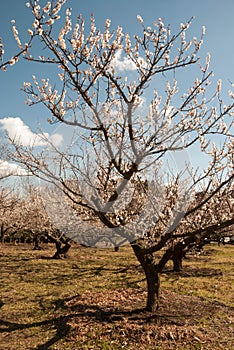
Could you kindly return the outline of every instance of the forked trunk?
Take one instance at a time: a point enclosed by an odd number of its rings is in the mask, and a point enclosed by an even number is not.
[[[52,258],[56,259],[60,259],[65,258],[68,256],[68,252],[71,246],[70,241],[70,239],[62,235],[61,235],[58,237],[52,235],[48,233],[47,234],[48,240],[56,244],[56,251]]]
[[[64,244],[63,247],[61,242],[56,242],[56,251],[53,257],[54,259],[58,259],[67,258],[68,256],[68,250],[69,250],[71,246],[69,242],[69,241],[66,242],[62,244]]]
[[[158,309],[159,305],[159,294],[160,280],[158,271],[157,267],[154,262],[153,257],[151,254],[143,254],[143,251],[139,245],[133,243],[132,246],[133,250],[144,271],[146,276],[147,288],[147,299],[146,310],[151,312],[155,312]]]

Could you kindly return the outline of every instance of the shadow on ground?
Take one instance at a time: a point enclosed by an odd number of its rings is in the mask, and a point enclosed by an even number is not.
[[[229,317],[230,328],[234,325],[230,320],[234,315],[234,309],[220,304],[216,302],[208,302],[200,298],[192,296],[181,296],[171,292],[164,293],[161,297],[161,305],[159,310],[155,314],[144,311],[145,291],[130,289],[124,289],[112,290],[100,293],[88,291],[82,295],[76,295],[69,298],[53,300],[54,309],[59,316],[55,317],[52,315],[48,318],[38,322],[26,323],[15,323],[4,320],[0,320],[0,333],[7,334],[17,331],[41,327],[41,333],[44,328],[53,330],[53,335],[43,343],[31,349],[38,350],[48,349],[52,346],[60,341],[71,341],[69,336],[76,337],[79,342],[79,333],[88,328],[89,326],[90,332],[101,332],[106,335],[111,329],[115,329],[115,336],[125,337],[129,339],[134,336],[133,341],[137,341],[137,337],[143,336],[142,330],[149,332],[150,336],[155,337],[165,331],[165,337],[175,337],[185,333],[185,329],[190,330],[185,334],[195,334],[196,326],[200,324],[203,319],[214,322],[216,316],[221,312]],[[91,333],[92,337],[98,336],[98,333]],[[222,329],[223,325],[221,322],[218,327]],[[215,329],[218,329],[216,324]]]

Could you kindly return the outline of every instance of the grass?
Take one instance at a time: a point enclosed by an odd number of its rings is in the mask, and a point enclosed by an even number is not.
[[[144,276],[130,248],[124,247],[117,253],[110,250],[79,247],[77,244],[72,247],[69,259],[61,260],[50,259],[53,253],[53,247],[47,245],[43,251],[33,251],[31,247],[26,245],[0,245],[1,278],[0,283],[1,294],[0,299],[0,350],[24,350],[34,349],[39,350],[46,349],[61,350],[100,349],[104,350],[131,349],[160,350],[164,349],[193,350],[199,349],[210,350],[222,349],[233,350],[234,302],[233,298],[234,292],[234,246],[207,246],[203,255],[190,257],[184,261],[184,270],[180,273],[172,273],[170,264],[161,277],[161,285],[160,308],[156,314],[150,314],[142,311],[145,305],[146,297]]]
[[[234,267],[234,257],[233,255],[234,251],[233,246],[227,246],[224,247],[208,246],[205,250],[202,256],[190,256],[188,261],[185,261],[185,268],[183,272],[178,274],[173,274],[174,278],[168,274],[164,275],[166,288],[170,288],[171,285],[174,290],[180,293],[188,295],[195,295],[210,300],[225,304],[227,306],[234,307],[234,273],[233,275]]]

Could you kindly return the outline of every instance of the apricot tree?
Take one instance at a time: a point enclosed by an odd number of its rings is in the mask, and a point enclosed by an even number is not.
[[[43,8],[37,0],[30,0],[27,4],[34,16],[32,27],[27,30],[31,41],[39,40],[44,46],[43,55],[33,56],[28,49],[24,57],[30,62],[57,67],[57,75],[52,83],[46,76],[40,79],[33,75],[33,82],[24,82],[24,90],[28,98],[27,103],[32,106],[41,102],[50,113],[48,122],[67,125],[72,134],[70,145],[60,149],[48,141],[48,148],[38,153],[31,148],[27,148],[15,140],[11,140],[13,147],[11,158],[25,166],[34,175],[54,185],[50,195],[60,191],[54,213],[61,217],[67,212],[67,226],[71,226],[70,237],[79,241],[80,237],[94,235],[104,242],[108,240],[117,245],[129,242],[146,275],[148,293],[147,310],[155,311],[158,305],[159,275],[178,244],[194,241],[200,236],[208,233],[218,225],[224,227],[233,224],[232,202],[225,213],[221,212],[222,205],[221,196],[231,188],[233,181],[233,92],[229,91],[230,103],[226,105],[223,100],[220,80],[215,88],[210,87],[213,73],[209,71],[210,54],[202,61],[199,54],[205,32],[203,27],[200,39],[187,39],[186,34],[192,19],[181,25],[174,35],[160,18],[150,26],[146,26],[141,16],[137,17],[142,34],[131,36],[120,26],[115,30],[111,28],[111,21],[107,18],[103,32],[97,28],[92,14],[88,30],[81,15],[73,22],[71,10],[67,8],[64,20],[60,18],[60,11],[66,0],[48,1]],[[67,206],[69,201],[76,207],[82,208],[83,212],[74,219]],[[202,167],[192,164],[195,158],[207,161]],[[220,215],[213,215],[217,207],[220,202]],[[203,194],[197,197],[198,192]]]

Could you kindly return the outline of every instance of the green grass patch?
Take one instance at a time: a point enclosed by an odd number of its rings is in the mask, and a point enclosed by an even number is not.
[[[44,246],[44,250],[34,252],[31,246],[23,245],[0,245],[1,278],[0,283],[0,313],[0,350],[55,349],[59,350],[100,349],[106,350],[131,349],[176,349],[180,350],[187,349],[232,349],[233,340],[234,276],[233,272],[234,258],[234,246],[207,246],[201,256],[189,256],[185,261],[182,273],[172,273],[170,263],[161,277],[161,285],[160,308],[156,314],[149,314],[142,311],[146,301],[146,289],[144,275],[130,247],[122,247],[117,253],[107,249],[86,248],[73,245],[68,259],[54,260],[50,258],[53,254],[53,246]]]

